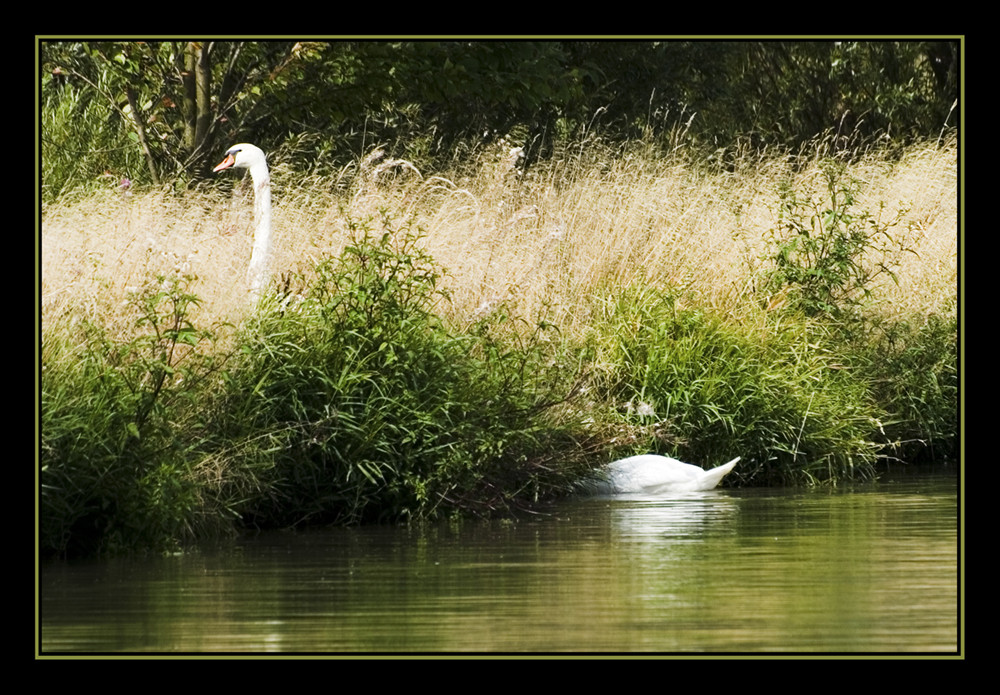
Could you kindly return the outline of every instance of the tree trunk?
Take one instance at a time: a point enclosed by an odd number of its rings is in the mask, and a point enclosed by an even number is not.
[[[196,120],[195,143],[196,150],[205,147],[208,143],[213,117],[211,101],[211,65],[208,51],[203,50],[202,44],[192,44],[197,46],[196,79],[196,93],[197,115]]]
[[[183,101],[183,107],[182,114],[184,121],[183,141],[182,145],[186,156],[190,157],[194,151],[196,141],[197,93],[195,75],[196,71],[197,57],[192,49],[193,43],[187,43],[184,50],[183,59],[183,67],[181,72]]]
[[[153,183],[158,186],[160,182],[155,166],[155,162],[147,141],[143,117],[137,100],[135,90],[131,87],[126,87],[126,95],[130,108],[140,146],[141,146],[145,155],[147,163]]]
[[[213,120],[211,97],[211,66],[209,53],[201,42],[187,42],[184,51],[184,67],[182,75],[184,91],[184,149],[188,158],[199,159],[208,146]]]

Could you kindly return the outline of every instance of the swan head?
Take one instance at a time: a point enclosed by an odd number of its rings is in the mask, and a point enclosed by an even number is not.
[[[254,145],[246,143],[240,143],[229,148],[225,154],[225,159],[213,169],[214,173],[228,168],[247,169],[252,170],[262,165],[266,168],[266,158],[264,152],[259,148]]]

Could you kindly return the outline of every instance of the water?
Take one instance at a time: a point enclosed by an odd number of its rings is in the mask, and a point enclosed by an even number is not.
[[[40,583],[41,652],[151,653],[192,652],[385,653],[583,652],[588,653],[956,653],[959,649],[958,497],[955,477],[909,477],[841,490],[718,490],[668,499],[628,498],[566,500],[541,517],[518,521],[269,533],[173,557],[44,565]]]

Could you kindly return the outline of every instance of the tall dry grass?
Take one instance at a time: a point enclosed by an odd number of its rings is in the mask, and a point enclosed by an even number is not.
[[[544,308],[565,329],[587,325],[591,296],[608,288],[656,285],[673,288],[688,301],[737,315],[747,303],[761,304],[757,279],[767,261],[769,232],[776,227],[781,185],[821,195],[824,183],[819,166],[830,153],[822,144],[798,154],[739,154],[722,165],[691,161],[680,152],[664,157],[643,143],[613,150],[595,141],[572,147],[530,166],[503,145],[481,151],[453,171],[430,173],[375,152],[335,179],[298,175],[280,162],[271,163],[275,198],[273,277],[308,271],[324,255],[338,253],[347,238],[343,210],[356,220],[385,209],[397,218],[411,218],[425,231],[428,250],[448,271],[455,316],[470,317],[502,301],[514,304],[528,316]],[[42,305],[44,321],[59,315],[70,305],[113,318],[130,290],[157,273],[190,272],[199,277],[192,289],[202,298],[200,321],[238,323],[248,307],[245,274],[252,243],[252,191],[247,181],[234,183],[231,192],[205,187],[177,193],[111,190],[61,200],[42,209]],[[898,160],[874,149],[847,166],[847,175],[864,182],[859,208],[889,216],[906,210],[891,233],[913,252],[899,255],[898,286],[885,279],[875,291],[880,310],[889,314],[938,311],[955,303],[957,267],[957,146],[953,141],[911,146]]]

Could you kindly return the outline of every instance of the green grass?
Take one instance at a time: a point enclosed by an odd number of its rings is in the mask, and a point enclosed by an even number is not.
[[[217,370],[216,354],[201,351],[213,336],[188,322],[188,312],[198,299],[186,289],[191,277],[159,277],[134,293],[129,301],[134,319],[129,337],[111,337],[107,328],[88,319],[63,318],[45,330],[42,347],[41,478],[41,544],[44,551],[71,554],[129,551],[148,547],[164,549],[203,533],[218,522],[202,515],[202,490],[193,477],[190,438],[197,430],[197,409],[209,377]]]
[[[832,481],[873,476],[878,450],[870,435],[879,428],[879,409],[869,396],[864,382],[842,365],[825,340],[824,327],[815,323],[762,312],[735,322],[703,310],[678,308],[674,296],[655,291],[642,291],[605,300],[599,324],[605,327],[602,362],[612,366],[604,377],[607,399],[620,404],[618,410],[630,424],[645,426],[646,434],[632,443],[627,453],[655,451],[688,460],[717,464],[739,455],[743,461],[726,482],[761,485]]]

